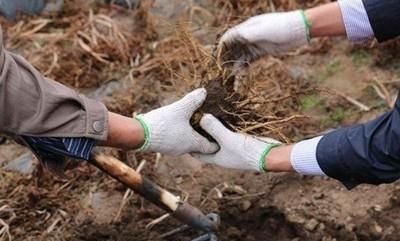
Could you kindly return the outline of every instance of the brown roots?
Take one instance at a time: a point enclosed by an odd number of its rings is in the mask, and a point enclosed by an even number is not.
[[[220,61],[220,54],[216,47],[203,46],[180,24],[176,29],[176,39],[170,40],[184,47],[174,48],[174,55],[167,51],[163,52],[163,65],[162,71],[168,70],[173,79],[172,86],[174,91],[182,94],[195,88],[202,87],[207,89],[207,98],[203,105],[191,119],[191,123],[196,130],[211,140],[213,139],[200,127],[199,121],[204,113],[208,113],[214,115],[227,127],[232,130],[262,136],[271,136],[285,142],[291,142],[293,134],[297,134],[297,121],[308,117],[298,113],[298,95],[314,91],[306,81],[298,81],[291,77],[282,61],[276,58],[268,57],[258,64],[238,71],[233,71],[231,66],[225,65]]]

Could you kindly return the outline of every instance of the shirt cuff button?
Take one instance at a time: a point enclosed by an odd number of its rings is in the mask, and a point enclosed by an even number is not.
[[[98,133],[100,133],[103,129],[103,125],[101,121],[94,121],[92,126],[94,131]]]

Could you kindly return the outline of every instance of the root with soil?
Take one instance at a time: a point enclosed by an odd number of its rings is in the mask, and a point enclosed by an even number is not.
[[[176,92],[182,93],[194,88],[203,87],[207,89],[207,97],[203,105],[192,117],[191,123],[197,131],[211,140],[213,139],[201,128],[199,123],[203,114],[208,113],[214,115],[228,128],[235,131],[240,131],[255,135],[266,136],[272,136],[285,142],[291,142],[294,134],[300,132],[294,123],[307,117],[298,113],[298,106],[297,99],[298,95],[314,91],[306,81],[298,81],[290,77],[282,61],[270,56],[264,66],[257,65],[255,69],[249,67],[245,69],[237,70],[230,65],[223,62],[220,50],[215,47],[203,46],[192,36],[188,32],[181,24],[176,28],[177,36],[172,41],[180,44],[181,48],[175,48],[172,53],[167,50],[163,44],[159,46],[163,57],[164,69],[159,72],[168,71],[172,78],[179,79],[180,83],[172,83]],[[299,88],[295,85],[299,85],[305,88]]]

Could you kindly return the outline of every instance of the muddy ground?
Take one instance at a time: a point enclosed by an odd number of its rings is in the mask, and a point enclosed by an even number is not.
[[[74,0],[67,3],[62,13],[44,17],[26,17],[12,24],[1,19],[7,48],[24,56],[47,76],[105,102],[110,110],[129,116],[172,102],[197,85],[199,81],[186,60],[184,44],[174,40],[181,28],[176,26],[176,22],[188,24],[190,34],[203,46],[212,46],[218,34],[231,25],[254,14],[275,10],[286,10],[318,4],[324,1],[266,1],[262,3],[255,1],[144,1],[141,9],[127,10],[95,1]],[[263,174],[229,170],[201,164],[187,156],[177,158],[152,154],[139,154],[117,150],[106,150],[135,168],[145,161],[142,172],[159,184],[207,213],[214,212],[221,216],[219,240],[321,241],[398,240],[400,233],[400,187],[398,183],[376,186],[362,185],[350,191],[335,180],[319,177],[305,177],[294,174]],[[289,143],[334,129],[369,120],[390,109],[400,83],[399,41],[394,41],[381,45],[371,42],[363,46],[352,46],[344,38],[314,40],[310,46],[284,56],[269,56],[255,63],[244,75],[254,75],[250,94],[265,96],[265,121],[276,121],[260,130],[253,129],[253,133],[262,133]],[[58,177],[42,169],[28,151],[8,138],[1,138],[0,153],[0,234],[0,240],[50,240],[97,241],[160,240],[188,241],[201,234],[193,230],[164,238],[159,237],[182,225],[168,216],[155,223],[165,213],[133,193],[125,198],[126,188],[85,162],[72,162],[64,177]]]

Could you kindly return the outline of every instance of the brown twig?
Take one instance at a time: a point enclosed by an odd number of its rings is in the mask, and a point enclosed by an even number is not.
[[[252,131],[256,130],[257,129],[262,128],[276,124],[280,124],[291,121],[295,119],[302,118],[309,118],[308,116],[302,115],[294,115],[280,120],[278,120],[262,123],[257,124],[241,130],[246,133]]]
[[[360,109],[362,111],[370,111],[371,109],[371,108],[357,100],[343,93],[337,92],[339,91],[323,88],[316,88],[316,89],[321,91],[327,93],[334,95],[339,96],[343,98]]]
[[[113,222],[115,222],[119,221],[120,218],[123,210],[129,199],[133,194],[133,192],[131,189],[127,189],[124,194],[123,198],[121,201],[121,203],[116,215],[113,220]],[[136,172],[140,174],[140,173],[144,167],[146,163],[146,160],[143,159],[140,163],[136,169]]]
[[[393,108],[394,106],[394,102],[388,90],[384,85],[378,78],[374,78],[374,82],[377,83],[373,85],[374,90],[377,92],[378,96],[382,98],[385,101],[389,108]]]

